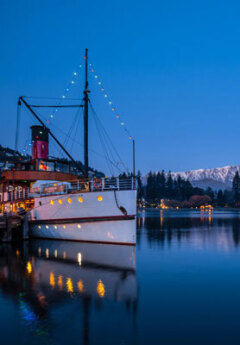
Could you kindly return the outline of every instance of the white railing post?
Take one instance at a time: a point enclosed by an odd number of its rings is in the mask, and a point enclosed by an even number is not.
[[[106,179],[102,178],[102,191],[104,191],[105,185],[105,180]]]
[[[119,182],[119,177],[115,178],[117,179],[117,190],[120,190],[119,184],[120,180]]]

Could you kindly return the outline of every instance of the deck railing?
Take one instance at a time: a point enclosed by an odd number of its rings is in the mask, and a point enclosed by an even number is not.
[[[34,187],[30,189],[30,196],[39,196],[61,194],[73,193],[82,192],[109,191],[118,190],[133,190],[137,189],[137,179],[133,177],[119,178],[112,177],[110,178],[96,178],[86,181],[79,180],[68,182],[58,182],[43,184],[40,186]]]

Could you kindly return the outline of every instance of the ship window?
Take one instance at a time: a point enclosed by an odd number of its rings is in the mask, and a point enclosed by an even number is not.
[[[81,225],[79,224],[76,226],[79,228],[81,228]]]
[[[97,198],[97,199],[100,203],[103,199],[101,195],[100,194]]]
[[[81,197],[79,197],[78,200],[80,203],[83,203],[83,198]]]
[[[69,199],[67,200],[70,205],[72,203],[72,199],[71,198],[67,198]]]
[[[59,204],[62,204],[62,200],[60,198],[58,201]]]
[[[39,224],[38,228],[41,229],[41,226]]]
[[[51,205],[54,205],[54,201],[52,199],[50,202]]]
[[[39,203],[40,207],[42,204],[42,202],[40,200]]]

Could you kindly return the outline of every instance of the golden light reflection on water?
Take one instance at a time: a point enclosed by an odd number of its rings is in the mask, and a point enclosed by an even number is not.
[[[81,280],[77,282],[77,286],[80,293],[83,293],[84,291],[84,285],[82,281],[83,280]]]
[[[161,228],[163,225],[163,212],[164,211],[160,210],[160,222]]]
[[[63,279],[62,275],[59,275],[58,278],[58,282],[57,282],[59,289],[59,290],[63,290]]]
[[[53,272],[50,272],[49,279],[49,283],[53,289],[55,286],[55,277]]]
[[[30,261],[28,261],[26,265],[26,269],[28,274],[31,274],[32,272],[32,265]]]
[[[100,280],[102,279],[99,279],[97,285],[97,292],[100,298],[103,298],[105,295],[105,287],[102,281]]]
[[[77,255],[77,260],[79,265],[81,266],[82,262],[82,255],[83,254],[79,253]]]
[[[72,280],[71,278],[67,278],[66,283],[67,290],[68,292],[73,293],[74,291]]]

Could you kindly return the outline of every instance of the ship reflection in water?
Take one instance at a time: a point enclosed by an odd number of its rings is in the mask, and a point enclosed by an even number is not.
[[[91,313],[98,313],[100,324],[105,321],[101,317],[101,312],[116,304],[120,306],[126,325],[126,332],[131,332],[131,327],[133,327],[137,303],[137,292],[135,250],[134,246],[99,244],[89,244],[73,242],[36,240],[23,243],[22,248],[3,244],[0,248],[0,290],[3,296],[12,299],[17,307],[17,312],[20,316],[23,323],[31,331],[27,334],[29,343],[32,336],[37,335],[44,339],[39,340],[41,344],[45,341],[51,339],[51,334],[57,323],[59,343],[63,340],[59,339],[66,329],[70,327],[74,333],[67,335],[68,340],[78,337],[78,344],[89,344],[89,335],[91,328]],[[10,344],[12,340],[7,338],[5,344]],[[59,312],[54,318],[51,316]],[[77,335],[73,329],[77,328]],[[103,339],[107,335],[103,334]]]
[[[20,248],[13,245],[0,245],[0,318],[1,344],[66,345],[64,344],[103,345],[171,345],[175,344],[196,345],[208,344],[229,345],[239,344],[240,290],[240,210],[215,210],[211,212],[200,212],[196,210],[147,210],[139,212],[137,223],[137,246],[86,244],[73,242],[38,240],[24,242]]]

